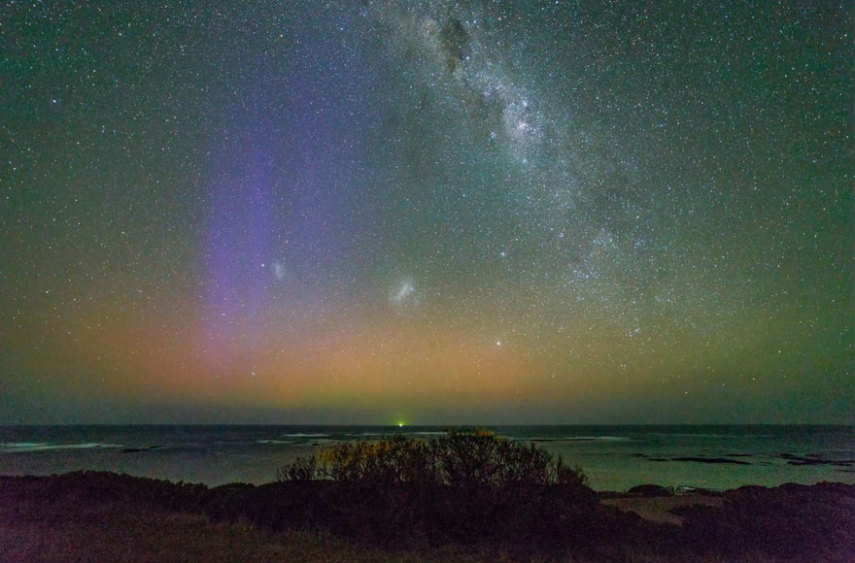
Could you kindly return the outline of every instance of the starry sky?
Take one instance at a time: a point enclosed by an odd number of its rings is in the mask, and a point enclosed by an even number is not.
[[[616,423],[853,423],[853,413],[853,230],[853,5],[849,2],[497,2],[403,1],[303,2],[250,0],[243,2],[4,2],[0,23],[0,423]]]

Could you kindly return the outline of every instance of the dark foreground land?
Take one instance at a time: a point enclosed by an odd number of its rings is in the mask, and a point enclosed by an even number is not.
[[[426,488],[355,483],[285,481],[259,486],[237,484],[213,488],[99,472],[76,472],[52,477],[0,477],[0,561],[489,561],[559,560],[568,561],[855,561],[855,486],[831,483],[810,486],[786,485],[777,488],[745,487],[721,494],[668,500],[653,489],[606,500],[582,485],[559,485],[507,492],[499,499],[484,491],[439,487]],[[676,507],[667,522],[646,521],[628,509],[655,505]]]

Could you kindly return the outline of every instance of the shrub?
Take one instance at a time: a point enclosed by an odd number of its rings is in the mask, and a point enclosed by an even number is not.
[[[283,482],[288,481],[306,482],[314,480],[317,470],[316,457],[313,455],[307,458],[299,458],[294,462],[283,467],[277,470],[277,481]]]
[[[851,534],[855,526],[855,487],[839,483],[821,483],[810,486],[789,483],[773,488],[746,486],[724,493],[722,506],[715,508],[700,508],[688,509],[683,512],[685,518],[682,530],[685,544],[736,555],[751,552],[765,553],[774,558],[821,561],[850,560],[855,550],[855,535]]]
[[[504,489],[525,485],[584,485],[586,478],[580,467],[572,468],[565,465],[561,458],[553,459],[552,455],[532,444],[527,446],[515,441],[503,439],[485,428],[469,429],[448,429],[444,436],[428,442],[399,435],[394,437],[372,442],[351,442],[320,449],[315,455],[297,460],[280,468],[277,473],[278,481],[307,481],[328,479],[339,482],[368,482],[390,484],[444,485],[454,488],[470,489],[483,487]]]
[[[344,443],[318,450],[313,457],[299,459],[281,468],[276,475],[283,485],[312,482],[319,487],[318,507],[325,515],[322,519],[333,531],[384,542],[425,538],[432,542],[451,540],[464,543],[502,540],[528,543],[567,544],[569,528],[577,530],[579,539],[599,502],[595,493],[584,486],[585,477],[580,468],[571,468],[535,446],[504,439],[485,429],[447,430],[443,436],[427,441],[401,436],[370,442]]]

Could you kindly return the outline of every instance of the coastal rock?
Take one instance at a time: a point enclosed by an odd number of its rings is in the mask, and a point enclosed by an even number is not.
[[[153,445],[146,447],[130,447],[122,449],[120,453],[136,453],[154,451],[159,449],[162,447],[159,445]]]
[[[673,492],[663,486],[652,484],[644,484],[642,485],[634,486],[628,490],[629,493],[636,494],[647,497],[655,497],[672,496]]]
[[[655,457],[646,458],[650,461],[659,462],[675,461],[703,463],[710,464],[725,464],[748,465],[752,465],[751,462],[726,458],[717,458],[694,456],[686,456],[682,457],[667,458]]]
[[[847,459],[839,459],[835,460],[831,459],[825,459],[816,454],[807,454],[805,457],[787,453],[780,454],[780,458],[785,459],[789,465],[799,466],[806,465],[831,465],[841,467],[849,467],[855,464],[855,460]]]
[[[699,463],[716,464],[728,464],[747,465],[751,465],[751,463],[745,461],[729,459],[730,458],[718,458],[696,457],[678,457],[670,459],[674,461],[695,462]]]

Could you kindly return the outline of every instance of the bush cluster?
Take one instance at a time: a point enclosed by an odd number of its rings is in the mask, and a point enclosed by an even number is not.
[[[789,560],[822,561],[853,560],[836,558],[839,553],[855,554],[855,486],[839,483],[822,482],[811,486],[790,483],[774,488],[746,486],[724,493],[722,506],[717,509],[706,507],[688,507],[680,512],[685,518],[682,530],[683,542],[704,549],[726,553],[735,560],[742,554],[754,551]]]
[[[444,436],[428,441],[398,435],[391,438],[370,442],[344,443],[323,449],[308,458],[301,458],[279,469],[277,476],[278,481],[301,481],[330,480],[338,482],[368,482],[387,485],[411,484],[436,486],[440,485],[463,489],[484,488],[512,489],[521,486],[571,485],[582,486],[586,479],[580,467],[572,468],[564,464],[561,458],[553,459],[552,455],[532,444],[527,446],[515,441],[502,439],[488,429],[449,429]]]
[[[314,485],[322,500],[314,505],[323,512],[325,521],[335,531],[376,541],[399,542],[406,539],[423,538],[431,542],[451,540],[466,543],[502,540],[527,543],[565,544],[568,538],[578,542],[592,522],[591,516],[599,502],[596,494],[584,485],[585,477],[581,469],[569,467],[543,450],[499,437],[484,429],[454,429],[435,439],[422,440],[401,436],[370,442],[345,443],[321,449],[315,455],[297,460],[278,470],[278,480],[284,485]]]

